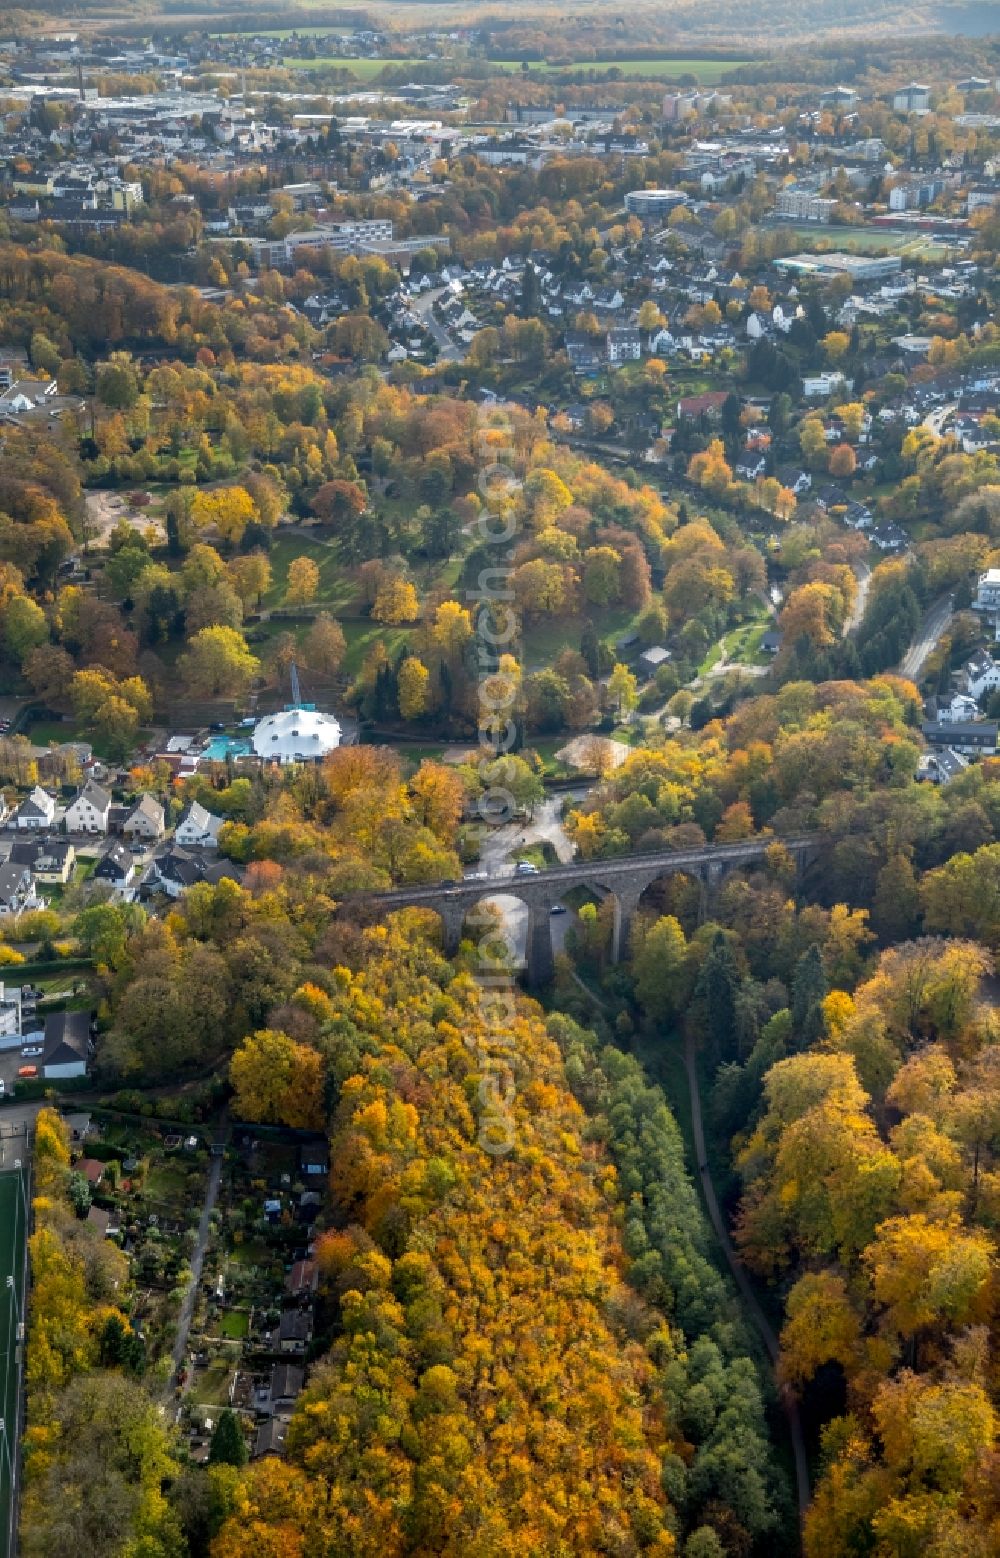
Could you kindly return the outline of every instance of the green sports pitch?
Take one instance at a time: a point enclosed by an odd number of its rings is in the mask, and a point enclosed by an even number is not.
[[[12,1508],[14,1491],[12,1473],[16,1466],[19,1414],[21,1349],[18,1344],[18,1327],[24,1313],[24,1293],[27,1180],[13,1164],[19,1156],[27,1169],[27,1146],[22,1136],[2,1138],[3,1160],[0,1164],[0,1412],[4,1425],[0,1438],[0,1556],[10,1558],[14,1550],[11,1540]],[[13,1277],[13,1290],[7,1283]]]

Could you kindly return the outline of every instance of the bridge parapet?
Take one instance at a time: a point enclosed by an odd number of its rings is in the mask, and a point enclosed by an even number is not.
[[[602,860],[579,861],[528,874],[452,883],[425,884],[373,894],[353,894],[341,901],[344,909],[355,905],[378,918],[408,907],[432,908],[442,920],[445,951],[450,955],[457,951],[466,915],[483,899],[511,895],[526,905],[529,916],[527,969],[529,985],[543,984],[550,978],[553,966],[549,918],[552,909],[572,887],[583,886],[608,894],[615,900],[613,956],[615,963],[625,957],[632,923],[644,892],[657,880],[676,874],[690,874],[702,883],[702,911],[708,913],[723,881],[732,872],[762,861],[772,844],[781,843],[793,855],[800,870],[817,853],[820,841],[817,835],[801,835],[793,838],[763,837],[725,845],[705,846],[701,849],[614,857]]]

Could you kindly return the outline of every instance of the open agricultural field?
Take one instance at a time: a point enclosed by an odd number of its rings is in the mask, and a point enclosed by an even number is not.
[[[359,80],[368,81],[375,79],[388,67],[396,68],[419,65],[424,62],[417,59],[404,59],[392,60],[329,56],[314,58],[299,58],[292,56],[286,56],[283,63],[290,69],[313,69],[323,67],[335,67],[347,69]]]
[[[680,59],[584,60],[567,65],[551,66],[545,61],[527,61],[527,69],[533,73],[571,74],[579,70],[602,72],[615,69],[622,75],[650,79],[674,79],[684,76],[694,76],[701,85],[714,85],[721,81],[727,73],[748,62],[743,59]],[[316,58],[301,58],[289,53],[283,61],[287,67],[297,69],[338,67],[350,70],[358,79],[367,81],[377,78],[385,69],[419,65],[426,62],[417,59],[371,59],[340,56],[324,56]],[[494,68],[518,74],[524,67],[520,60],[489,61]],[[456,74],[461,74],[462,60],[455,60]],[[290,32],[275,32],[267,36],[291,36]],[[305,36],[310,29],[298,29],[299,36]],[[325,35],[328,29],[313,29]]]

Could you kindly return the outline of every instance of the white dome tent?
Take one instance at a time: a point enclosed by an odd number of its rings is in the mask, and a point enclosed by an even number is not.
[[[291,668],[293,703],[278,713],[265,716],[255,725],[252,738],[253,751],[262,761],[289,764],[320,760],[341,744],[341,725],[335,717],[318,711],[313,704],[301,702],[297,669],[294,664]]]
[[[278,761],[284,764],[321,759],[340,744],[341,730],[339,722],[333,717],[305,707],[294,707],[262,718],[254,728],[252,743],[255,754],[264,761]]]

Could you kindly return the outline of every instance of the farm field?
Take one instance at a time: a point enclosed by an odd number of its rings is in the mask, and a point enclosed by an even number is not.
[[[339,67],[347,69],[361,81],[371,81],[389,66],[396,68],[420,65],[425,62],[418,59],[368,59],[349,57],[327,56],[315,58],[299,58],[292,56],[286,56],[283,61],[285,66],[292,69],[313,69],[321,67]]]
[[[716,85],[730,71],[751,61],[732,59],[685,59],[582,60],[571,65],[550,66],[546,61],[528,61],[528,70],[534,73],[549,72],[556,75],[567,74],[579,70],[606,71],[613,68],[625,76],[672,79],[686,75],[695,76],[701,86]],[[349,70],[360,80],[371,81],[388,67],[416,66],[427,62],[419,59],[363,59],[339,56],[325,56],[309,59],[286,55],[283,63],[289,68],[304,69],[323,67],[341,67]],[[506,72],[521,72],[523,62],[516,60],[497,60],[488,63]],[[291,35],[275,33],[269,36],[287,36]]]
[[[694,75],[702,86],[717,84],[725,74],[734,69],[754,62],[744,59],[714,59],[672,58],[668,59],[596,60],[582,60],[568,66],[549,67],[545,62],[530,62],[530,70],[574,71],[584,69],[600,71],[616,68],[622,75],[655,78]],[[520,61],[498,61],[506,69],[521,70]]]

